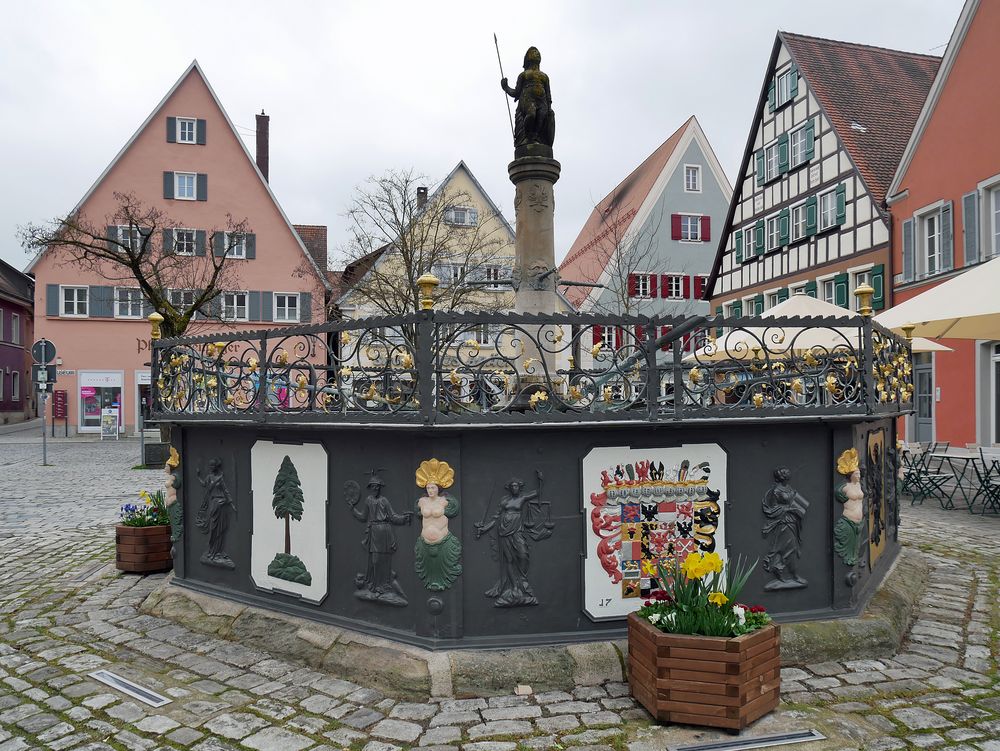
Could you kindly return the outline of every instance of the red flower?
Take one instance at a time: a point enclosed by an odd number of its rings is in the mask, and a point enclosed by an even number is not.
[[[752,613],[764,613],[766,609],[762,606],[757,605],[759,606],[751,606],[748,610]]]

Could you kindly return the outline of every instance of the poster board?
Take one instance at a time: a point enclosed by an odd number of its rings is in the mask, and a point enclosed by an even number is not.
[[[118,409],[114,407],[101,409],[101,440],[110,439],[119,440],[119,420]]]

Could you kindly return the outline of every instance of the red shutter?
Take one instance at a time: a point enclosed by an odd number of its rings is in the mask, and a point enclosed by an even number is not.
[[[691,277],[687,275],[683,275],[683,299],[690,299],[691,295]]]
[[[711,226],[711,220],[710,216],[702,216],[700,220],[701,241],[706,242],[710,241],[711,237],[710,224]]]
[[[635,325],[634,329],[636,340],[641,343],[645,338],[645,327],[641,325]]]
[[[666,334],[669,333],[672,327],[670,326],[660,326],[660,335],[661,337]],[[660,349],[665,352],[670,350],[670,344],[662,344]]]
[[[705,278],[699,274],[694,277],[694,283],[695,299],[700,300],[703,298]]]
[[[650,296],[657,299],[658,295],[657,274],[650,274],[649,278]]]
[[[637,279],[635,274],[629,274],[627,281],[628,297],[635,297],[637,292]]]
[[[594,324],[592,328],[593,338],[592,342],[595,346],[603,341],[603,330],[602,326]]]
[[[681,240],[681,214],[671,214],[671,224],[672,240]]]
[[[691,351],[692,336],[691,332],[683,335],[683,347],[684,351],[689,352]]]
[[[615,348],[619,350],[622,346],[622,338],[623,332],[621,327],[615,327]]]
[[[663,273],[660,277],[660,295],[663,299],[668,297],[669,288],[668,275]]]

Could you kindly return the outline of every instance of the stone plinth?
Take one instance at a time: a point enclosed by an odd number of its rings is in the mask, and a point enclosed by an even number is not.
[[[521,313],[552,313],[556,311],[556,273],[544,274],[555,268],[554,249],[554,184],[559,178],[561,167],[557,160],[545,156],[525,156],[516,159],[508,165],[509,178],[516,187],[515,199],[516,235],[516,267],[520,282],[515,297],[515,311]]]

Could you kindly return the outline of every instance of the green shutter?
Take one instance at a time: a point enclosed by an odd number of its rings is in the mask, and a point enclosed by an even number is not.
[[[776,91],[775,80],[776,79],[772,78],[768,90],[768,111],[773,113],[775,111],[776,97]]]
[[[849,308],[849,277],[847,273],[841,273],[834,277],[834,298],[835,304],[841,307]]]
[[[753,311],[755,315],[761,315],[764,311],[764,298],[763,294],[759,294],[754,297],[753,301],[754,311]]]
[[[806,213],[806,236],[814,236],[817,231],[817,196],[811,196],[805,201]]]
[[[814,279],[806,283],[805,287],[805,291],[806,295],[817,298],[817,283]]]
[[[952,201],[945,202],[940,211],[941,253],[941,271],[951,270],[954,266],[953,232],[952,209]]]
[[[779,137],[777,142],[778,156],[778,170],[779,174],[784,174],[788,172],[789,166],[789,140],[788,133],[782,133]]]
[[[736,263],[742,263],[743,259],[743,231],[736,231],[734,235],[734,246],[736,259]]]
[[[778,290],[777,295],[777,299],[779,303],[785,301],[789,299],[789,287],[783,287]]]
[[[837,225],[842,225],[846,219],[846,183],[840,183],[836,189],[836,221]]]
[[[755,255],[761,255],[764,253],[765,243],[765,223],[763,219],[759,219],[755,226],[754,233],[754,249]]]
[[[716,326],[716,337],[721,338],[724,333],[724,328],[721,326]],[[715,311],[716,315],[720,317],[723,315],[723,306],[716,306]]]
[[[738,300],[732,303],[732,316],[737,318],[742,316],[742,301]]]
[[[915,261],[915,244],[914,227],[915,221],[912,217],[903,221],[901,226],[902,242],[902,272],[904,281],[910,281],[914,279]]]
[[[814,154],[815,128],[815,123],[814,119],[809,119],[805,127],[805,143],[804,158],[806,162],[813,158]]]
[[[872,308],[875,310],[881,310],[885,308],[885,295],[884,264],[878,264],[873,266],[871,273],[871,285],[874,289],[874,293],[872,299]]]
[[[764,150],[762,149],[756,152],[755,161],[756,159],[756,182],[757,186],[761,186],[764,184],[765,172],[765,159]]]
[[[779,214],[779,245],[783,247],[789,245],[790,229],[790,208],[783,208]]]
[[[791,99],[797,98],[798,90],[798,69],[796,64],[792,64],[790,71],[790,91]]]

